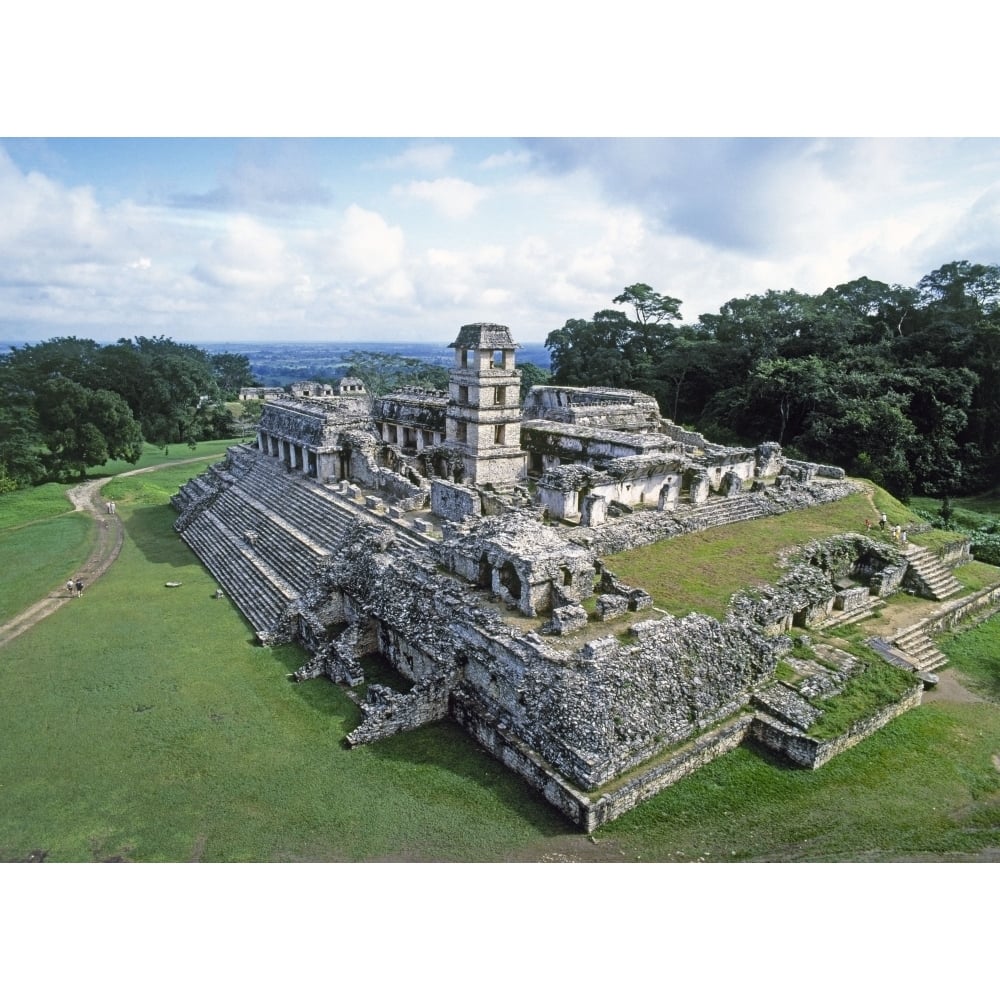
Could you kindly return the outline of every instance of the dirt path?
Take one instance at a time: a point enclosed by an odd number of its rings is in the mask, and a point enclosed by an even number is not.
[[[101,489],[115,477],[103,477],[85,482],[67,489],[67,497],[77,511],[83,511],[94,517],[97,523],[97,535],[93,548],[84,563],[74,575],[74,579],[82,579],[87,587],[106,573],[120,553],[124,539],[124,527],[118,514],[109,514],[100,494]],[[0,648],[75,598],[61,583],[58,590],[37,602],[10,620],[0,624]],[[191,463],[190,458],[121,473],[120,477],[137,475],[173,466]],[[216,456],[205,456],[210,460],[223,457],[221,453]]]

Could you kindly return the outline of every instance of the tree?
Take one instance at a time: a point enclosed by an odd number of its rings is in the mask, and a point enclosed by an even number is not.
[[[39,427],[47,452],[42,458],[47,470],[57,480],[84,473],[88,465],[101,465],[114,458],[134,463],[141,457],[143,441],[141,429],[124,400],[115,393],[103,389],[91,390],[61,375],[46,380],[38,393],[37,406]]]
[[[450,376],[448,369],[440,365],[430,364],[421,360],[385,352],[352,351],[345,356],[348,377],[359,378],[363,381],[369,394],[373,396],[383,395],[401,386],[412,385],[441,390],[447,389]]]
[[[636,312],[635,327],[644,332],[651,328],[669,324],[670,320],[681,320],[680,307],[682,303],[679,299],[657,293],[647,284],[640,283],[625,287],[623,293],[613,299],[614,304],[630,304]]]
[[[42,443],[36,413],[33,408],[26,406],[10,406],[0,405],[0,464],[8,480],[20,488],[40,482],[45,478],[45,468],[41,459]]]
[[[222,397],[227,400],[234,401],[238,399],[240,387],[256,385],[248,357],[242,354],[228,353],[211,354],[212,373]]]
[[[530,390],[533,386],[548,384],[550,377],[550,372],[531,362],[524,362],[517,366],[521,376],[520,397],[522,404]]]

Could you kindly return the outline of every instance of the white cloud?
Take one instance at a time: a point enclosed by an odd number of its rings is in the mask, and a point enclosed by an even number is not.
[[[337,241],[337,263],[357,276],[366,278],[382,276],[397,269],[402,261],[405,244],[403,231],[399,227],[389,225],[380,214],[367,210],[352,204],[345,213]]]
[[[234,290],[268,292],[294,279],[300,266],[279,234],[252,218],[241,215],[229,220],[223,234],[212,242],[203,258],[195,266],[192,273],[201,280]]]
[[[350,173],[316,177],[316,183],[351,196],[339,206],[318,204],[291,217],[153,202],[134,193],[122,200],[108,199],[101,184],[62,183],[41,169],[21,169],[0,145],[0,328],[39,338],[73,327],[113,336],[162,331],[180,339],[278,335],[321,338],[335,331],[361,339],[451,336],[462,323],[483,320],[507,323],[520,341],[537,341],[572,317],[588,317],[635,281],[680,298],[688,322],[734,297],[793,287],[809,293],[861,276],[907,284],[952,259],[1000,263],[1000,144],[923,141],[830,141],[689,147],[683,143],[650,145],[630,165],[627,145],[558,147],[558,167],[542,168],[545,150],[529,158],[513,151],[484,159],[451,176],[393,184],[358,157],[361,188],[353,189]],[[437,169],[456,160],[451,144],[416,144],[395,160],[399,167]],[[467,179],[491,169],[503,183],[483,187]]]
[[[490,155],[479,163],[480,170],[493,170],[527,166],[532,162],[532,154],[526,150],[515,151],[509,150],[502,153]]]
[[[465,219],[473,214],[481,201],[487,196],[488,190],[459,178],[450,177],[429,181],[415,181],[393,187],[393,194],[427,202],[449,219]]]
[[[414,169],[421,172],[432,173],[441,172],[453,158],[454,150],[452,146],[444,143],[421,143],[407,148],[402,154],[381,160],[379,165],[394,169]]]

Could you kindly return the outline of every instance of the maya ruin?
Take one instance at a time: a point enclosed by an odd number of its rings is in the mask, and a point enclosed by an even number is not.
[[[372,400],[361,381],[297,384],[291,394],[245,390],[264,402],[256,443],[230,448],[226,460],[185,485],[173,499],[177,529],[266,643],[300,642],[312,656],[295,680],[328,677],[355,696],[363,719],[347,739],[354,746],[449,717],[580,827],[590,831],[745,740],[756,740],[800,766],[815,767],[920,701],[923,683],[917,675],[908,694],[866,729],[825,744],[806,734],[818,714],[806,696],[837,689],[861,664],[837,649],[814,661],[798,687],[774,676],[778,660],[793,649],[787,630],[863,615],[880,599],[902,589],[939,601],[960,589],[947,567],[914,544],[902,551],[876,534],[848,534],[806,547],[773,589],[735,594],[724,621],[694,612],[680,619],[656,607],[649,593],[626,584],[605,566],[605,557],[679,535],[830,502],[861,488],[838,468],[789,460],[774,442],[749,448],[721,447],[662,418],[653,397],[623,389],[535,386],[521,405],[515,342],[506,326],[477,322],[458,331],[447,392],[409,387]],[[881,653],[917,674],[935,666],[922,633]],[[968,545],[948,557],[955,563],[968,559]]]

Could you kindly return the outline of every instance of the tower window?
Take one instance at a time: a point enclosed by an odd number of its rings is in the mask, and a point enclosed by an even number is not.
[[[494,444],[504,444],[505,434],[505,425],[501,424],[495,425],[494,436]]]

